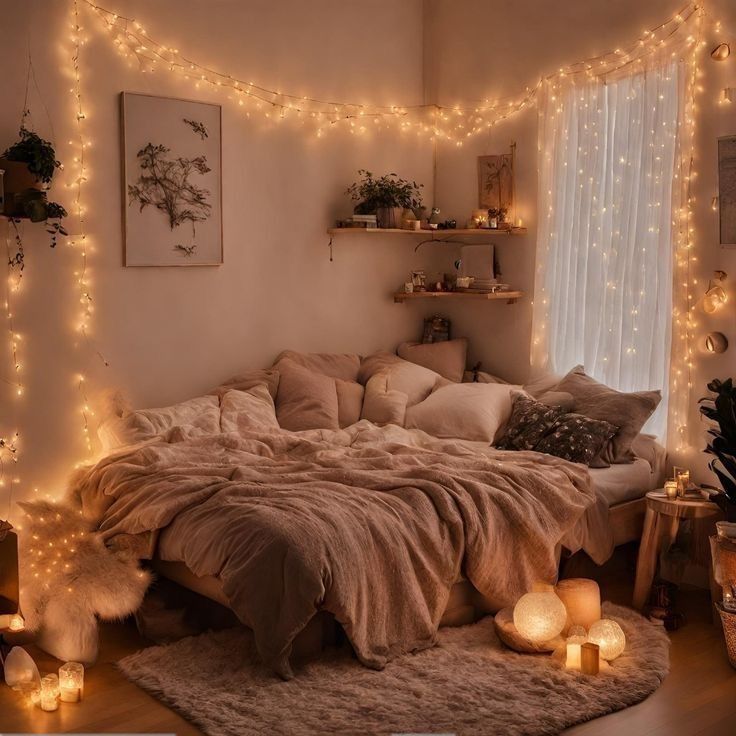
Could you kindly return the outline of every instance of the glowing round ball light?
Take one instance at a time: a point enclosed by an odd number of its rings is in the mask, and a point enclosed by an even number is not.
[[[588,636],[590,642],[597,644],[600,649],[600,657],[605,660],[610,661],[615,659],[624,652],[626,641],[624,633],[618,622],[608,619],[602,619],[593,624],[590,628]]]
[[[567,612],[565,606],[558,596],[552,590],[543,592],[531,592],[524,595],[517,602],[513,612],[513,622],[518,632],[529,641],[539,643],[548,641],[559,635],[565,626],[567,619]]]

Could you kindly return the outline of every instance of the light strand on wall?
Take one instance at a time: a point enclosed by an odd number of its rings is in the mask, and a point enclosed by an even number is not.
[[[399,131],[446,140],[460,146],[468,138],[486,131],[533,103],[543,83],[552,79],[581,75],[591,78],[606,76],[642,62],[648,55],[661,52],[675,39],[697,13],[699,6],[691,2],[678,13],[656,27],[646,31],[633,43],[560,68],[517,96],[484,101],[471,107],[432,105],[401,106],[338,102],[284,93],[199,64],[173,46],[156,41],[138,21],[102,7],[89,0],[83,0],[101,20],[113,38],[113,43],[122,55],[136,60],[142,73],[151,73],[163,69],[191,81],[195,89],[207,88],[227,92],[248,117],[253,110],[277,122],[287,118],[314,122],[318,138],[338,124],[347,124],[350,134],[363,134],[376,127],[397,127]]]
[[[70,245],[79,252],[79,265],[75,275],[80,307],[76,328],[87,344],[91,344],[90,335],[93,306],[88,269],[88,254],[92,247],[86,228],[86,207],[84,201],[84,191],[89,178],[89,172],[86,162],[86,154],[91,142],[85,131],[85,122],[87,117],[83,104],[80,64],[80,50],[85,41],[80,23],[78,0],[74,0],[72,10],[73,14],[71,39],[73,48],[72,60],[73,80],[72,94],[76,127],[76,141],[69,141],[73,148],[73,180],[72,185],[74,192],[73,210],[77,220],[77,233],[70,235]],[[80,412],[82,419],[82,433],[88,455],[92,454],[93,447],[90,435],[89,418],[92,414],[86,390],[84,373],[80,373],[76,382],[81,401]],[[105,366],[109,364],[99,350],[94,350]]]
[[[22,339],[15,326],[15,297],[21,289],[21,272],[15,268],[12,253],[10,235],[10,222],[8,222],[6,230],[6,246],[7,268],[6,291],[4,305],[6,316],[6,323],[8,334],[9,350],[15,379],[8,381],[13,387],[13,393],[18,398],[24,394],[24,388],[20,375],[23,368],[20,357],[20,344]]]

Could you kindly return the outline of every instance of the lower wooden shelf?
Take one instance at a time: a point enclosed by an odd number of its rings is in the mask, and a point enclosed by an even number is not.
[[[523,291],[504,291],[492,293],[456,292],[446,292],[417,291],[412,293],[400,292],[394,293],[394,302],[399,303],[419,299],[430,299],[483,300],[487,301],[494,300],[505,300],[507,304],[512,304],[525,295]]]

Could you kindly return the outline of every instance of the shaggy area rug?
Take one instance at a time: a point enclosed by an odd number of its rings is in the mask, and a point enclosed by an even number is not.
[[[663,630],[629,609],[606,604],[603,612],[620,623],[627,637],[627,651],[595,678],[563,670],[550,655],[521,655],[504,648],[495,635],[492,616],[470,626],[441,629],[437,647],[391,661],[382,672],[364,668],[347,651],[329,650],[318,660],[295,668],[296,678],[283,682],[258,663],[251,634],[242,628],[210,633],[143,650],[117,663],[125,675],[211,735],[245,736],[334,734],[349,735],[405,733],[498,734],[520,735],[553,734],[570,725],[625,708],[644,699],[658,687],[669,670],[669,640]]]

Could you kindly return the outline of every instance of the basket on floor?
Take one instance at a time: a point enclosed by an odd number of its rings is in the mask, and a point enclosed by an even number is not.
[[[726,643],[729,660],[732,667],[736,668],[736,612],[732,612],[725,610],[722,604],[718,602],[717,607],[720,614]]]

